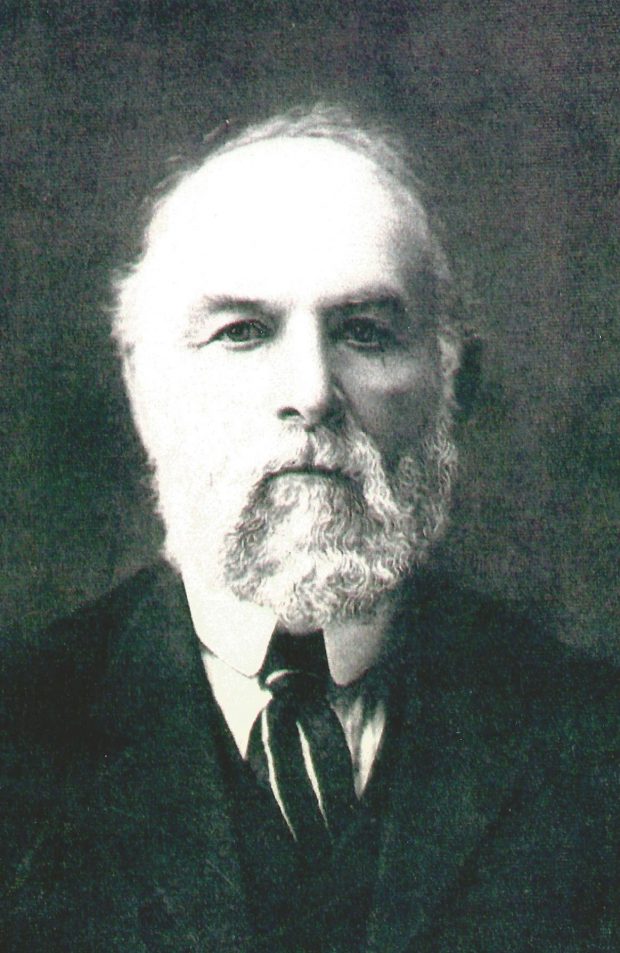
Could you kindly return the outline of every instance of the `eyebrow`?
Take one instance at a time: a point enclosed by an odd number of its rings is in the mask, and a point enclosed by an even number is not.
[[[378,319],[383,321],[397,331],[416,334],[435,333],[437,328],[436,321],[436,308],[425,302],[423,295],[410,297],[396,288],[373,288],[353,296],[343,296],[341,303],[331,304],[323,309],[325,317],[338,321],[356,318],[356,310],[362,312],[365,306],[371,307]]]
[[[362,288],[354,293],[347,293],[327,301],[322,305],[321,310],[328,311],[350,307],[362,306],[366,304],[374,304],[382,306],[404,305],[404,296],[399,288],[381,284],[382,285],[372,285],[366,288]]]
[[[203,296],[191,309],[190,320],[196,319],[198,320],[210,314],[229,313],[238,313],[251,315],[272,316],[275,310],[262,300],[228,295]]]
[[[382,310],[402,313],[406,313],[406,305],[400,295],[393,294],[379,296],[371,295],[345,297],[340,301],[334,304],[331,304],[322,309],[326,314],[337,313],[345,313],[369,306]]]
[[[287,308],[281,307],[260,299],[224,294],[219,295],[204,295],[193,305],[190,311],[186,335],[191,337],[192,333],[198,330],[204,322],[214,315],[233,314],[243,318],[272,319]],[[405,318],[408,311],[405,299],[399,289],[381,284],[363,288],[356,292],[318,302],[318,310],[326,316],[342,314],[370,305],[381,310],[390,311],[401,318]]]

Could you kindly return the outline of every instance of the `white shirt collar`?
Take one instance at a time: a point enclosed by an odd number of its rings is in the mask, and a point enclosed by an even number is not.
[[[262,708],[269,702],[271,695],[268,689],[262,687],[258,679],[241,674],[212,653],[204,646],[202,650],[203,663],[214,695],[242,757],[246,759],[249,740],[252,727]],[[344,691],[331,703],[341,722],[351,755],[355,787],[358,797],[362,794],[368,781],[382,740],[386,719],[386,707],[384,697],[372,698],[359,691],[354,691],[359,686],[354,686],[353,693]]]
[[[194,627],[201,642],[210,652],[237,672],[249,677],[257,676],[263,663],[278,620],[272,610],[239,600],[228,590],[207,588],[184,576],[184,583]],[[325,647],[331,676],[336,685],[345,686],[355,681],[375,664],[382,652],[392,610],[391,601],[386,599],[372,615],[352,622],[330,624],[324,628]]]

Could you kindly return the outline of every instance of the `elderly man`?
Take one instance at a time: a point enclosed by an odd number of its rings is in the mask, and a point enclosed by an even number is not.
[[[23,747],[11,748],[9,841],[6,948],[17,951],[417,951],[421,953],[618,950],[613,901],[617,861],[614,831],[618,697],[615,673],[572,657],[532,622],[433,575],[423,564],[445,527],[456,457],[452,434],[456,384],[462,348],[450,272],[402,148],[388,137],[358,125],[340,109],[319,108],[278,117],[227,140],[174,183],[155,205],[140,258],[118,278],[115,329],[134,417],[151,462],[157,502],[166,530],[166,564],[146,570],[106,599],[55,626],[8,666],[8,725]]]

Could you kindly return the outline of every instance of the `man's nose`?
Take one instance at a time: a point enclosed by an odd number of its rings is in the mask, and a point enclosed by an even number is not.
[[[342,413],[342,397],[334,373],[333,361],[326,335],[319,319],[311,313],[295,313],[290,319],[283,337],[281,387],[278,397],[278,417],[282,420],[295,420],[309,429],[338,418]]]

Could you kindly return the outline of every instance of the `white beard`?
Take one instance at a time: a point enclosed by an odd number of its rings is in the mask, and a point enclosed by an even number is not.
[[[287,628],[320,628],[329,622],[348,620],[371,610],[386,593],[392,591],[426,559],[430,547],[444,532],[457,456],[446,414],[432,438],[425,442],[419,454],[402,456],[390,480],[378,450],[362,430],[346,424],[336,433],[322,427],[310,432],[295,427],[278,437],[278,451],[267,456],[268,462],[258,468],[245,466],[243,460],[225,458],[205,472],[205,458],[198,453],[175,452],[158,461],[154,478],[161,512],[166,528],[166,556],[182,573],[191,567],[192,575],[200,574],[207,586],[223,585],[243,600],[270,607]],[[244,454],[244,460],[257,458],[258,446]]]

